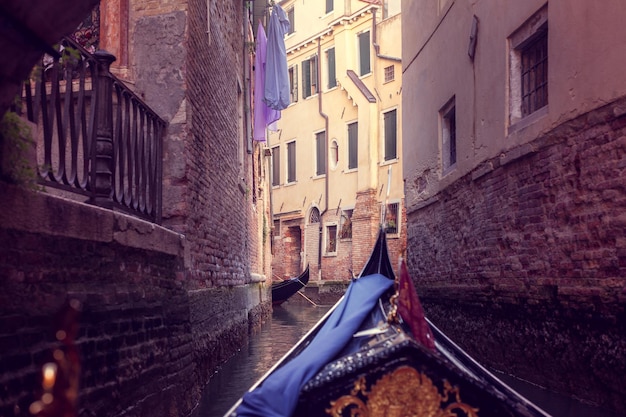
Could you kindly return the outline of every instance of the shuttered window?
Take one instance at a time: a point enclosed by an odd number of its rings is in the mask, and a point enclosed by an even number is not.
[[[317,60],[317,56],[314,56],[302,62],[302,66],[303,98],[306,98],[318,93],[318,81]]]
[[[388,112],[384,113],[384,161],[392,160],[397,158],[397,148],[396,109]]]
[[[358,35],[359,51],[359,65],[360,75],[362,76],[370,73],[371,69],[370,64],[370,32],[368,31]]]
[[[294,33],[295,29],[295,12],[294,7],[293,7],[288,10],[287,11],[287,15],[290,27],[289,26],[288,34],[290,34]]]
[[[326,0],[326,13],[329,13],[333,11],[334,9],[334,0]]]
[[[296,181],[296,142],[294,141],[287,144],[287,183],[291,183]]]
[[[356,169],[358,166],[358,124],[359,123],[355,122],[348,125],[348,169]]]
[[[325,132],[320,132],[316,134],[316,175],[320,176],[326,174],[326,153],[325,136]]]
[[[335,48],[332,48],[327,51],[328,77],[328,89],[336,87],[337,83],[336,76],[335,52]]]
[[[290,66],[289,71],[290,94],[290,102],[294,103],[298,101],[298,67],[295,65],[291,67]]]
[[[280,157],[279,146],[272,148],[272,186],[276,186],[280,185]]]

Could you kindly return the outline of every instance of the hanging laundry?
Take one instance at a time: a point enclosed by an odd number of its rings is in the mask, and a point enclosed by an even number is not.
[[[266,141],[266,128],[269,126],[271,130],[276,130],[274,122],[280,119],[281,115],[280,110],[275,110],[267,106],[263,99],[265,88],[266,64],[266,60],[267,38],[261,22],[259,22],[257,33],[256,45],[254,87],[254,139],[258,141]]]
[[[269,107],[277,110],[281,110],[287,107],[290,103],[290,93],[286,51],[284,40],[284,36],[289,32],[290,26],[288,18],[283,9],[278,4],[273,5],[268,28],[267,56],[265,80],[264,101]]]

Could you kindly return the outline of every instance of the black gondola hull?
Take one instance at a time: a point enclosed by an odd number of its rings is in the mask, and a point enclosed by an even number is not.
[[[306,286],[309,280],[309,268],[308,264],[304,271],[297,277],[286,280],[272,285],[272,306],[280,305],[296,293]]]

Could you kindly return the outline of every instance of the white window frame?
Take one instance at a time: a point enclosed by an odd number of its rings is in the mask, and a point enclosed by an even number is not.
[[[338,231],[339,227],[337,221],[329,222],[324,224],[324,237],[323,235],[324,241],[324,256],[329,257],[333,256],[337,256],[339,243],[339,235]],[[329,237],[329,228],[335,227],[335,246],[334,251],[328,251]]]
[[[548,30],[548,9],[545,5],[531,17],[521,26],[507,39],[509,60],[508,93],[508,102],[507,121],[509,132],[510,133],[528,125],[547,114],[549,102],[544,106],[525,116],[522,113],[522,83],[521,76],[522,68],[521,57],[525,46],[543,32]],[[549,48],[548,50],[548,69],[549,67]]]
[[[439,114],[440,124],[440,138],[441,160],[441,168],[442,176],[455,169],[458,158],[458,120],[456,108],[455,97],[452,97],[440,110]],[[451,125],[450,121],[452,112],[454,112],[454,131],[451,130]],[[454,141],[450,141],[452,137]]]

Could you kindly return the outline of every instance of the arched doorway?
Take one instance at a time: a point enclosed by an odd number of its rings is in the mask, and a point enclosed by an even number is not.
[[[319,279],[320,252],[321,216],[318,207],[312,207],[307,218],[305,229],[305,242],[304,255],[305,263],[308,263],[310,268],[310,275],[312,279]]]

